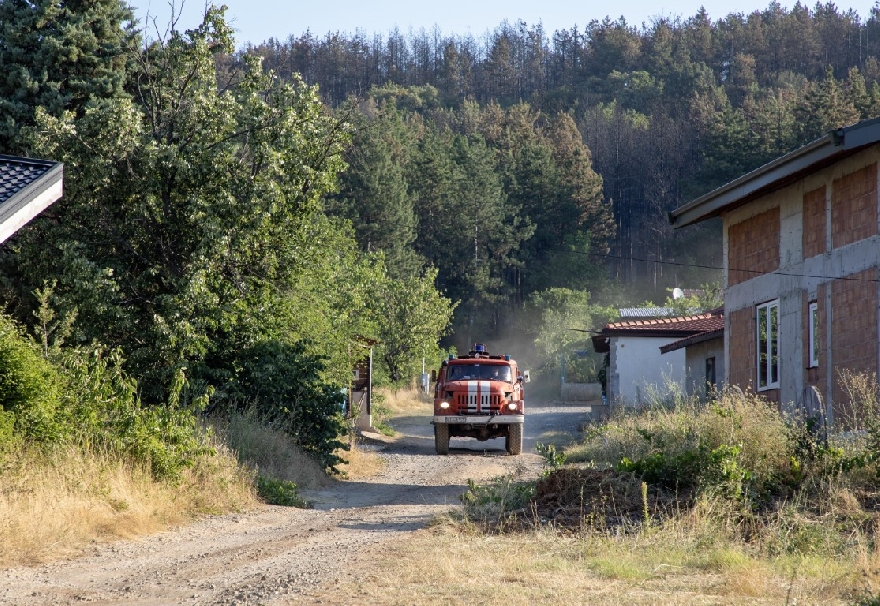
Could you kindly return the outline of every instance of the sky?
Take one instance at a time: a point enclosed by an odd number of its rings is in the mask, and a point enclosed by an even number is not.
[[[649,24],[658,16],[687,18],[694,15],[702,4],[713,21],[733,12],[749,12],[765,9],[771,0],[621,0],[607,3],[548,0],[443,0],[430,2],[421,0],[213,0],[228,6],[227,19],[236,31],[236,41],[240,47],[247,42],[260,43],[271,37],[284,41],[291,35],[298,36],[308,30],[319,38],[331,31],[353,32],[359,28],[369,34],[377,33],[386,34],[396,26],[405,34],[412,28],[416,33],[421,27],[430,30],[437,24],[444,34],[479,35],[495,28],[505,19],[511,23],[522,20],[531,25],[541,22],[548,33],[577,25],[581,28],[594,19],[625,17],[633,25]],[[150,38],[156,38],[156,29],[145,20],[148,14],[156,18],[160,32],[164,32],[170,20],[170,0],[130,0],[136,8],[136,15]],[[205,7],[205,0],[175,0],[180,16],[178,30],[193,28],[199,24]],[[841,11],[852,8],[864,19],[868,16],[876,0],[841,0],[835,3]],[[791,9],[795,0],[780,0],[781,5]],[[815,0],[802,0],[808,6],[815,6]]]

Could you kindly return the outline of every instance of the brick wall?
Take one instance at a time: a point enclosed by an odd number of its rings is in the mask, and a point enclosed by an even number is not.
[[[824,185],[803,195],[803,232],[802,236],[803,258],[806,259],[826,252],[826,188]]]
[[[854,372],[863,372],[876,373],[878,369],[878,306],[877,285],[873,280],[877,280],[878,272],[875,268],[848,276],[846,280],[834,280],[831,284],[832,316],[831,329],[832,360],[835,370],[846,368]],[[833,382],[833,397],[835,418],[840,419],[845,410],[845,403],[844,393],[839,384],[839,377],[836,375],[830,378]]]
[[[877,234],[878,223],[877,198],[877,163],[873,164],[837,179],[833,182],[831,208],[832,246],[836,248],[858,241]]]
[[[754,387],[756,380],[756,338],[755,311],[752,307],[730,312],[729,349],[730,353],[729,368],[729,379],[731,385],[737,385],[743,389]]]
[[[826,394],[826,364],[827,360],[826,347],[826,303],[825,299],[826,287],[824,284],[818,286],[816,300],[819,325],[817,335],[819,346],[818,367],[810,367],[810,344],[809,337],[810,331],[809,300],[806,292],[803,293],[802,312],[802,339],[804,356],[803,363],[806,370],[805,375],[806,384],[815,386],[825,400]]]
[[[779,268],[780,252],[780,209],[776,207],[729,227],[728,232],[728,285],[733,286],[762,274],[771,272]]]

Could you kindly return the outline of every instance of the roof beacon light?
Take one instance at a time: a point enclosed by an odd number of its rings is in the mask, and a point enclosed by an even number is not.
[[[477,353],[482,354],[486,353],[486,348],[485,344],[477,343],[474,346],[474,352]]]
[[[454,359],[454,355],[453,354],[449,354],[448,359],[448,360],[452,360]]]
[[[510,355],[505,355],[504,357],[505,361],[510,361]]]

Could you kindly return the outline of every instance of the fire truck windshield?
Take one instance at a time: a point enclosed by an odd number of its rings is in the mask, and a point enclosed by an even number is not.
[[[494,380],[511,382],[511,372],[509,366],[498,365],[465,364],[467,365],[449,365],[447,372],[447,380],[453,381],[460,380]]]

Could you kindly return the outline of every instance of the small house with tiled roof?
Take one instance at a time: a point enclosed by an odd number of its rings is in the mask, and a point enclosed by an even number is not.
[[[63,190],[63,165],[58,162],[20,157],[0,155],[0,244],[6,240],[25,224],[62,196]]]
[[[665,395],[665,391],[674,385],[681,385],[687,378],[687,362],[686,347],[672,349],[664,354],[660,349],[689,337],[715,330],[719,327],[720,310],[712,312],[681,317],[661,318],[623,321],[607,324],[591,338],[596,353],[606,353],[606,377],[605,392],[608,402],[614,405],[626,405],[637,406],[645,402],[649,394]]]
[[[754,391],[786,408],[812,410],[815,393],[822,398],[823,411],[830,424],[838,419],[847,425],[848,397],[840,381],[841,371],[880,375],[880,159],[880,118],[839,128],[740,177],[671,212],[669,219],[676,229],[720,216],[722,228],[726,383]]]

